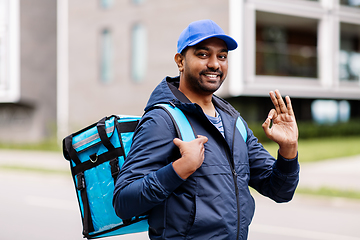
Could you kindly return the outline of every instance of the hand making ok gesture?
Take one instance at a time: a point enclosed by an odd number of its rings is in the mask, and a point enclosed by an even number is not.
[[[275,109],[271,109],[266,120],[262,125],[263,128],[267,137],[275,142],[279,145],[279,154],[285,158],[290,159],[295,158],[297,154],[298,142],[298,129],[295,117],[289,96],[285,96],[286,105],[284,101],[279,91],[280,90],[275,90],[275,94],[272,90],[269,94],[272,101],[274,105]],[[272,120],[272,126],[270,126]]]

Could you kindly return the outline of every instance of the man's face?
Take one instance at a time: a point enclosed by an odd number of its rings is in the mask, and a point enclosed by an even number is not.
[[[206,40],[205,40],[194,46],[188,47],[183,60],[184,65],[180,70],[183,74],[186,85],[192,91],[194,91],[200,94],[209,94],[215,92],[221,85],[226,77],[228,69],[228,52],[226,43],[222,40],[218,38],[211,38]]]

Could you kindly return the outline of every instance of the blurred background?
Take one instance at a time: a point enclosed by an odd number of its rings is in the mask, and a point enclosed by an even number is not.
[[[345,123],[360,117],[360,0],[255,0],[239,1],[235,0],[221,1],[213,0],[199,1],[185,0],[177,1],[155,0],[58,0],[0,0],[0,142],[39,142],[53,138],[60,140],[68,134],[96,121],[106,115],[115,114],[141,115],[151,91],[166,76],[178,76],[177,68],[173,59],[179,34],[190,22],[210,17],[239,42],[240,47],[229,55],[230,71],[226,81],[217,94],[232,103],[249,123],[263,121],[272,105],[268,97],[269,90],[279,89],[283,95],[291,95],[298,122],[313,122],[319,125]]]
[[[287,207],[275,205],[254,194],[259,211],[255,216],[250,239],[326,239],[359,240],[360,201],[360,0],[135,0],[0,0],[0,181],[0,192],[4,193],[0,201],[0,239],[50,239],[81,239],[81,223],[67,162],[61,155],[61,139],[111,114],[141,115],[151,92],[165,76],[178,76],[178,71],[174,59],[178,36],[190,22],[202,19],[212,19],[222,27],[225,32],[237,40],[239,48],[229,54],[229,71],[227,79],[216,94],[230,102],[241,114],[264,146],[275,156],[278,147],[266,139],[261,126],[273,104],[268,96],[269,91],[279,89],[283,96],[290,95],[299,127],[299,147],[301,175],[297,196]],[[61,224],[70,230],[53,236]],[[18,226],[27,227],[25,231],[18,231]]]

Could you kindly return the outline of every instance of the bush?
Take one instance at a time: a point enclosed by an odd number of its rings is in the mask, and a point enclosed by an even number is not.
[[[28,150],[47,151],[61,151],[61,145],[57,140],[53,138],[45,141],[32,143],[16,143],[0,142],[0,149],[15,149]]]
[[[340,123],[329,125],[320,125],[313,122],[298,122],[299,135],[299,139],[305,139],[322,138],[335,137],[356,136],[360,136],[360,119],[354,119],[350,121],[345,123]],[[249,123],[249,126],[254,133],[254,135],[258,138],[260,142],[268,142],[270,141],[266,136],[261,126],[263,123]]]

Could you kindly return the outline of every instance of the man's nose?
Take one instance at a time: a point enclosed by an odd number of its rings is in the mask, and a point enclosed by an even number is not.
[[[220,66],[219,61],[216,55],[215,56],[211,56],[209,59],[208,64],[207,64],[209,69],[218,70]]]

